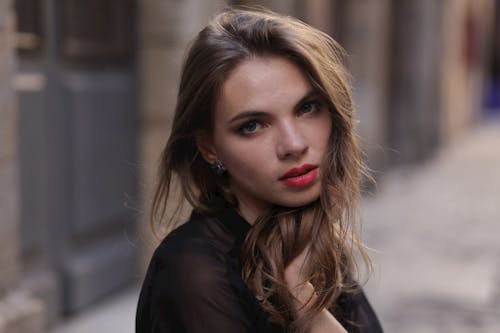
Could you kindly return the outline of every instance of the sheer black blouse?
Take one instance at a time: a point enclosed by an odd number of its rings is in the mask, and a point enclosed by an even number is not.
[[[232,333],[241,332],[284,332],[284,330],[268,321],[267,315],[245,284],[240,275],[240,261],[241,247],[250,226],[244,219],[233,210],[228,210],[214,216],[202,216],[193,214],[188,222],[176,229],[165,238],[153,254],[142,288],[138,303],[136,318],[136,333],[153,332],[157,333],[174,332]],[[330,310],[334,315],[350,333],[381,333],[382,329],[376,316],[362,291],[354,294],[342,294],[337,300]]]

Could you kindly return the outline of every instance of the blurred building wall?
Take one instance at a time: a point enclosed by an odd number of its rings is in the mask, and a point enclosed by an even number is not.
[[[440,90],[442,98],[442,104],[440,120],[442,124],[441,128],[443,141],[448,142],[459,136],[465,130],[478,120],[481,112],[485,79],[485,73],[487,69],[489,49],[493,26],[495,9],[493,0],[448,0],[443,2],[446,9],[443,13],[443,28],[442,41],[443,45]]]
[[[391,4],[390,23],[390,41],[388,63],[389,86],[387,91],[388,95],[387,139],[384,145],[394,152],[390,159],[392,163],[417,163],[428,158],[434,154],[439,145],[440,115],[440,96],[439,91],[441,55],[442,15],[443,10],[442,2],[430,0],[415,0],[401,1],[393,0]]]
[[[139,70],[141,134],[140,139],[141,171],[141,191],[142,195],[141,220],[139,227],[139,244],[143,251],[140,263],[140,270],[144,273],[152,252],[159,240],[152,234],[149,219],[149,210],[151,202],[151,198],[161,151],[169,135],[175,104],[182,62],[188,44],[215,13],[225,5],[225,1],[211,0],[187,0],[183,1],[167,0],[149,0],[139,2]]]
[[[366,153],[366,162],[373,170],[382,170],[388,162],[383,149],[387,139],[388,123],[388,83],[390,47],[390,0],[375,0],[369,1],[355,0],[353,1],[337,1],[337,8],[330,12],[330,17],[334,17],[338,22],[335,26],[337,30],[331,30],[331,35],[339,41],[349,54],[350,60],[349,66],[353,77],[353,92],[359,120],[358,130],[360,134],[362,147]]]
[[[19,231],[19,197],[17,141],[17,118],[16,97],[11,85],[15,70],[14,43],[14,15],[11,0],[0,0],[0,213],[0,333],[35,333],[44,331],[43,304],[35,299],[26,291],[21,289],[19,284],[21,273]]]

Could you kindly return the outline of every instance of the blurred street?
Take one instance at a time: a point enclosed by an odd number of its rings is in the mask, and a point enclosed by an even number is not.
[[[394,170],[383,176],[377,194],[363,202],[364,232],[368,245],[378,251],[374,254],[375,272],[367,287],[372,302],[387,332],[425,333],[438,332],[500,332],[500,123],[496,122],[474,128],[447,148],[443,148],[436,158],[423,165],[407,169]]]
[[[369,246],[375,250],[372,254],[376,271],[365,288],[386,332],[425,333],[452,332],[499,333],[500,327],[500,121],[475,127],[425,164],[406,169],[402,168],[392,170],[382,176],[375,194],[363,200],[362,209],[365,238]],[[125,333],[134,331],[133,324],[137,291],[132,289],[80,316],[72,319],[55,329],[55,333],[76,333],[93,331],[98,328],[103,331]]]

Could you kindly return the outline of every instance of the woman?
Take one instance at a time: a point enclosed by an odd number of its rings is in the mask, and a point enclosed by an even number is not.
[[[152,210],[154,218],[163,219],[174,179],[179,183],[182,195],[194,209],[190,219],[167,236],[154,253],[143,286],[138,306],[136,328],[140,332],[382,332],[377,318],[353,277],[355,267],[353,254],[356,249],[370,263],[353,227],[363,167],[354,129],[355,119],[347,73],[342,64],[343,50],[329,36],[295,19],[261,11],[225,10],[201,31],[191,46],[183,67],[176,110],[170,137],[163,152]]]

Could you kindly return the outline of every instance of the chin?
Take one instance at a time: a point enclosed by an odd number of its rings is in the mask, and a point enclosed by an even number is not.
[[[294,208],[307,205],[315,201],[319,198],[320,194],[320,186],[314,186],[305,191],[301,191],[291,194],[284,195],[282,198],[283,203],[282,206],[289,207],[294,207]],[[315,184],[318,185],[320,184]]]
[[[281,202],[277,203],[278,205],[291,208],[296,208],[304,206],[310,204],[318,199],[319,199],[319,194],[311,196],[305,196],[301,198],[295,198],[287,200],[281,200]]]

